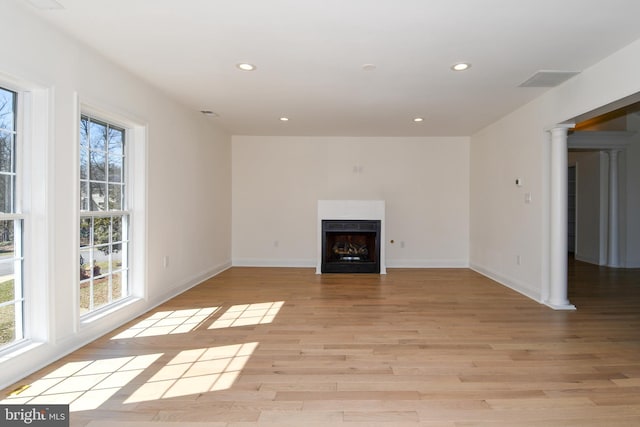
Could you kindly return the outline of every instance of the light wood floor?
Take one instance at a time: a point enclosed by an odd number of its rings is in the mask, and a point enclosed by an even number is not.
[[[212,279],[15,385],[32,384],[15,401],[72,402],[72,426],[291,426],[407,427],[411,426],[640,426],[640,271],[610,270],[570,261],[570,297],[578,311],[554,311],[466,269],[390,269],[387,275],[315,275],[313,269],[233,268]]]

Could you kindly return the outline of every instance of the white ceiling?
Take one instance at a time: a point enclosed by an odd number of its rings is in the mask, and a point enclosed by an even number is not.
[[[213,119],[232,134],[259,135],[407,136],[468,136],[549,89],[517,87],[540,70],[581,71],[640,37],[640,0],[169,0],[56,0],[64,9],[41,11],[25,0],[14,0],[184,103],[197,114],[204,109],[220,114]],[[453,73],[449,66],[460,61],[472,62],[471,70]],[[240,62],[257,64],[257,71],[241,72],[234,66]],[[375,64],[375,71],[364,71],[363,64]],[[413,123],[413,117],[424,117],[423,123]],[[291,118],[287,123],[278,119],[283,116]]]

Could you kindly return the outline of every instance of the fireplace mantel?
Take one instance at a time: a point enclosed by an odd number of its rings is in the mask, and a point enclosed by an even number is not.
[[[385,249],[385,200],[318,200],[317,228],[317,261],[316,274],[321,274],[322,254],[322,220],[379,220],[381,225],[380,246],[380,274],[386,274]]]

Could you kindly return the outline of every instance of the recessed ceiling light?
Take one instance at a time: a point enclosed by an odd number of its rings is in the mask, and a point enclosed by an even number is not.
[[[451,66],[452,71],[453,70],[456,71],[463,71],[469,69],[471,66],[471,64],[467,63],[457,63]]]
[[[257,68],[255,65],[248,63],[239,63],[235,66],[239,69],[243,71],[253,71]]]
[[[289,118],[285,117],[280,117],[280,118],[279,120],[284,122],[289,121]]]
[[[425,120],[421,117],[417,117],[412,120],[417,123],[418,122],[422,122]]]

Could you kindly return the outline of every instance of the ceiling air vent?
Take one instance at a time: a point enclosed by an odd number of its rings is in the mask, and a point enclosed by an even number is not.
[[[579,72],[569,71],[556,71],[542,70],[537,72],[531,77],[523,83],[518,86],[521,87],[554,87],[560,84],[574,76],[580,73]]]
[[[55,0],[27,0],[32,6],[38,9],[47,10],[51,10],[64,9],[64,6],[57,1]]]

